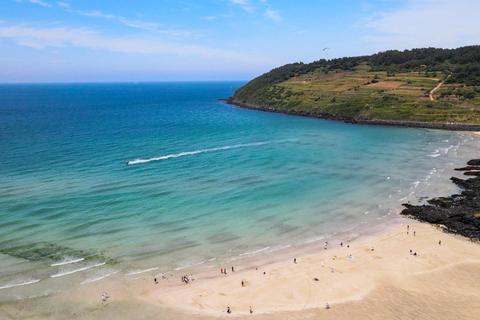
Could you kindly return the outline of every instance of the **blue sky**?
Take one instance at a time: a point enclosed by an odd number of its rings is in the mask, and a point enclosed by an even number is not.
[[[263,0],[96,0],[0,0],[0,83],[33,82],[164,81],[203,80],[248,80],[283,64],[300,61],[309,62],[323,58],[365,55],[390,49],[401,50],[422,47],[454,48],[469,45],[480,44],[480,0]]]

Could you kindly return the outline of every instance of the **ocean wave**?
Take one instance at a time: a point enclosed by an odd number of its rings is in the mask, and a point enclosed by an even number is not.
[[[184,152],[157,157],[145,159],[139,159],[126,162],[129,165],[145,163],[156,161],[164,160],[172,158],[176,158],[189,155],[193,155],[203,153],[218,151],[232,149],[248,147],[265,145],[267,144],[282,143],[294,141],[296,140],[277,140],[260,142],[243,144],[228,146],[205,149],[193,151]]]
[[[66,265],[66,264],[70,264],[78,262],[84,261],[85,258],[72,258],[68,257],[70,258],[66,258],[60,262],[52,264],[51,265],[52,267]]]
[[[121,269],[119,270],[113,271],[113,272],[98,276],[90,278],[80,283],[83,284],[84,284],[97,281],[110,276],[115,274],[121,271]]]
[[[149,272],[149,271],[153,271],[159,269],[159,267],[153,267],[155,268],[143,269],[139,270],[135,270],[125,274],[125,276],[127,276],[139,274]]]
[[[51,276],[52,278],[59,277],[71,274],[82,271],[87,270],[92,268],[101,266],[106,264],[106,262],[102,262],[104,263],[100,263],[93,265],[81,268],[67,271],[56,274]]]
[[[3,289],[27,285],[39,282],[42,279],[27,279],[29,280],[25,280],[15,281],[11,283],[6,284],[2,286],[0,286],[0,290]]]

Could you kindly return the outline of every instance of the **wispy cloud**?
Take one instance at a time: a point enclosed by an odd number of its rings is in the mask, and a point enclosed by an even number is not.
[[[117,21],[123,24],[134,28],[147,30],[156,33],[179,37],[189,37],[195,32],[191,30],[182,30],[160,29],[162,24],[154,22],[146,22],[135,20],[131,20],[127,18],[121,16],[117,16],[112,14],[108,14],[95,10],[90,11],[74,10],[66,9],[65,11],[74,13],[79,14],[85,16],[97,18],[109,19]]]
[[[215,20],[221,18],[229,18],[233,15],[225,14],[217,14],[219,15],[208,16],[204,17],[204,19],[209,20]]]
[[[391,12],[378,12],[368,18],[363,26],[371,29],[376,33],[365,36],[365,40],[377,44],[377,48],[391,48],[402,49],[416,47],[434,46],[443,47],[453,47],[480,43],[480,21],[477,16],[480,11],[480,2],[476,0],[409,0],[402,9]]]
[[[42,6],[49,7],[51,7],[51,5],[47,3],[40,0],[29,0],[30,3],[38,4]]]
[[[39,50],[46,48],[74,47],[85,48],[93,50],[105,50],[129,54],[142,54],[155,55],[172,54],[182,56],[198,56],[207,59],[220,59],[226,61],[240,62],[257,65],[268,64],[272,64],[272,60],[268,58],[227,50],[223,50],[201,46],[193,45],[185,45],[152,39],[145,38],[119,37],[106,37],[95,31],[86,29],[74,28],[63,28],[59,27],[55,28],[20,26],[0,27],[0,38],[7,38],[11,39],[20,45],[30,47]]]
[[[231,3],[239,5],[246,11],[250,13],[252,13],[255,11],[256,7],[252,5],[250,0],[229,0]]]
[[[280,14],[280,11],[278,10],[274,10],[270,8],[267,8],[266,12],[265,10],[265,16],[268,18],[278,22],[283,21],[283,19]]]
[[[57,2],[58,6],[66,8],[70,7],[70,4],[65,2]]]

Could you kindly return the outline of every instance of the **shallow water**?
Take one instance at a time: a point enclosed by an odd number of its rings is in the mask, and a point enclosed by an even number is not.
[[[477,156],[478,140],[469,133],[420,129],[357,125],[239,109],[215,99],[229,96],[243,83],[238,82],[0,85],[0,150],[4,151],[0,164],[0,295],[3,300],[20,299],[53,293],[73,285],[121,276],[130,276],[152,271],[161,272],[198,264],[208,265],[313,241],[397,214],[405,202],[421,202],[425,196],[448,195],[458,190],[449,180],[454,168]]]

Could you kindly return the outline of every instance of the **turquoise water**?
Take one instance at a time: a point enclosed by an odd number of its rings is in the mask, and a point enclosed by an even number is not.
[[[179,83],[54,84],[0,85],[0,204],[0,293],[3,300],[20,299],[56,292],[71,286],[116,276],[127,276],[149,271],[162,272],[194,265],[213,265],[245,255],[266,252],[313,241],[397,214],[405,201],[418,202],[425,196],[449,194],[458,190],[448,181],[455,167],[462,166],[478,151],[478,140],[468,133],[373,126],[363,126],[240,109],[216,100],[230,96],[242,82]]]

